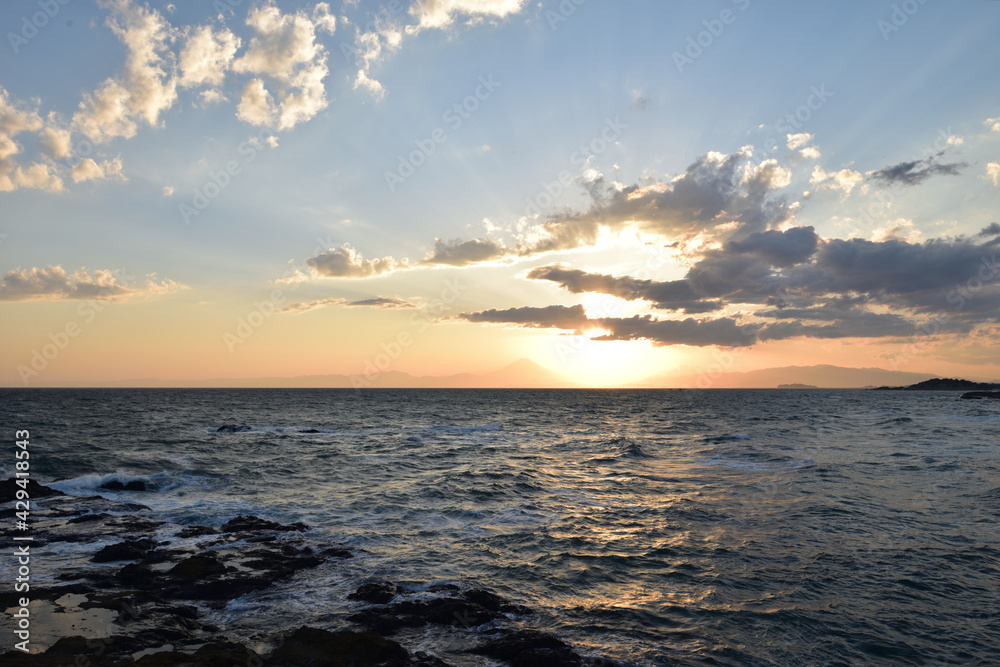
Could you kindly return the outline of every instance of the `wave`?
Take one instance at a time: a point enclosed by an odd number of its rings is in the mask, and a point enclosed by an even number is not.
[[[49,483],[46,485],[71,496],[91,496],[118,493],[120,490],[104,488],[108,483],[117,482],[123,485],[142,483],[145,492],[161,492],[188,485],[192,481],[182,476],[165,471],[147,475],[136,474],[120,469],[113,473],[107,474],[90,474]],[[124,491],[128,494],[141,493],[144,491]]]
[[[426,426],[427,430],[445,433],[463,433],[486,432],[499,431],[503,430],[503,423],[490,424],[475,426],[438,425]]]
[[[762,471],[780,471],[812,468],[816,462],[812,459],[793,459],[785,457],[774,459],[761,460],[745,457],[737,457],[733,458],[718,456],[713,456],[701,462],[706,466],[717,466],[737,470]]]

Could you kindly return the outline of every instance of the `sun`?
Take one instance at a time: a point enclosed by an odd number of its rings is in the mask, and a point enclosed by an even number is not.
[[[648,343],[633,341],[609,341],[593,340],[608,332],[598,329],[586,330],[582,335],[553,337],[545,351],[546,365],[571,381],[588,387],[610,387],[631,386],[659,373],[660,362]]]

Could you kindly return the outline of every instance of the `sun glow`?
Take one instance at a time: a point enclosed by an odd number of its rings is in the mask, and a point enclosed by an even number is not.
[[[659,365],[649,344],[635,341],[609,341],[593,340],[608,332],[598,329],[590,329],[584,335],[572,336],[557,336],[547,351],[546,363],[549,367],[559,372],[571,381],[587,386],[598,387],[612,387],[633,385],[659,372]]]

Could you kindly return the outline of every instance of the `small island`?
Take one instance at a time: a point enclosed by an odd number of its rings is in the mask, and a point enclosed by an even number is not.
[[[926,391],[966,391],[960,398],[964,399],[1000,399],[1000,383],[994,383],[976,382],[962,379],[942,378],[935,378],[907,386],[885,386],[871,388],[875,390]]]

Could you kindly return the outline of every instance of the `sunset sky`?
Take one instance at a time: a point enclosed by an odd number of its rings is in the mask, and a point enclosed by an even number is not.
[[[1000,380],[1000,2],[688,2],[584,0],[338,0],[334,2],[35,0],[0,4],[0,384],[8,386],[103,383],[137,378],[187,380],[396,371],[420,375],[484,373],[526,358],[583,385],[610,386],[692,376],[723,359],[730,372],[816,363]]]

